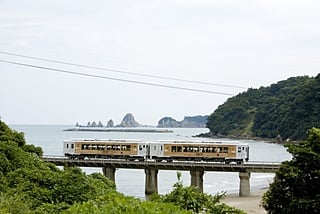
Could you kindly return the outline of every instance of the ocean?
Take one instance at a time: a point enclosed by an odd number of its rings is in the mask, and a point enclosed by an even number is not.
[[[183,140],[192,139],[195,135],[208,132],[210,130],[203,128],[173,128],[171,133],[148,133],[126,132],[90,132],[62,131],[72,126],[62,125],[10,125],[11,128],[19,132],[24,132],[27,143],[42,147],[45,155],[59,156],[63,156],[63,140],[74,138],[113,139],[131,139],[154,140]],[[239,140],[242,142],[248,143],[250,147],[250,161],[276,162],[280,162],[291,159],[291,155],[286,150],[284,146],[277,144],[267,143],[263,141],[247,140]],[[134,169],[117,169],[116,174],[116,185],[118,191],[127,195],[141,198],[145,198],[144,191],[145,179],[144,170]],[[204,177],[204,192],[211,194],[223,191],[227,191],[227,194],[238,193],[240,184],[238,174],[233,172],[205,172]],[[158,177],[158,188],[159,194],[165,194],[171,191],[174,183],[177,182],[176,171],[164,170],[159,170]],[[250,180],[251,191],[267,188],[273,180],[274,173],[252,173]],[[181,171],[184,185],[190,185],[190,175],[189,171]],[[98,168],[82,168],[84,172],[89,173],[98,172],[102,173],[102,169]],[[229,139],[219,139],[222,141]]]

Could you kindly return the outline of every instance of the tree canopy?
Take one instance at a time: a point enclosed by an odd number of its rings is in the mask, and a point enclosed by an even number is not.
[[[258,89],[250,89],[234,97],[230,98],[223,104],[218,107],[208,118],[207,126],[210,130],[211,135],[234,137],[249,137],[272,138],[277,138],[297,140],[305,139],[308,129],[315,127],[320,127],[320,74],[315,78],[306,76],[294,77],[288,79],[274,84],[268,87],[262,87]]]
[[[297,144],[287,144],[288,150],[293,156],[292,160],[283,162],[280,168],[277,172],[273,182],[268,190],[263,197],[263,207],[270,213],[320,213],[320,129],[312,128],[308,133],[308,139]]]
[[[225,197],[225,192],[219,193],[215,195],[211,195],[201,192],[199,188],[192,186],[183,186],[181,178],[181,174],[179,171],[177,174],[178,181],[173,185],[174,189],[169,193],[165,195],[161,196],[155,196],[152,201],[159,201],[167,203],[171,203],[178,206],[183,209],[191,211],[194,213],[226,213],[243,214],[244,212],[238,209],[229,206],[219,201]]]

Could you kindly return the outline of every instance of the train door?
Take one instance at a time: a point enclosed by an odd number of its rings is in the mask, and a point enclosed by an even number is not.
[[[144,159],[147,158],[148,153],[149,151],[149,147],[147,143],[139,143],[138,146],[138,154],[136,154],[140,157],[144,157]]]
[[[65,155],[67,154],[71,155],[75,154],[75,142],[74,142],[70,140],[65,140],[64,142],[64,146],[63,150]]]
[[[155,143],[151,143],[149,144],[150,146],[150,159],[152,159],[154,157],[163,157],[164,151],[163,153],[164,147],[164,145],[163,144]]]
[[[237,148],[237,159],[246,160],[248,159],[249,152],[249,148],[248,145],[238,145]]]

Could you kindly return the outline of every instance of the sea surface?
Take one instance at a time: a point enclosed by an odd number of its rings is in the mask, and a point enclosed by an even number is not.
[[[63,156],[63,140],[74,138],[113,139],[132,139],[155,140],[183,140],[192,139],[195,135],[208,132],[210,130],[203,128],[174,128],[172,133],[147,133],[125,132],[90,132],[62,131],[73,126],[59,125],[11,125],[10,127],[19,132],[24,132],[27,143],[42,147],[45,155]],[[144,191],[145,179],[144,170],[137,169],[117,169],[116,174],[116,182],[117,190],[127,195],[141,198],[145,198]],[[248,143],[250,147],[250,161],[255,161],[280,162],[291,159],[291,156],[282,145],[267,143],[263,141],[247,140],[239,140],[242,142]],[[238,193],[240,184],[238,174],[233,172],[205,172],[204,177],[204,192],[211,194],[223,191],[227,191],[227,194]],[[164,170],[159,170],[158,177],[158,190],[160,194],[165,194],[171,191],[173,185],[177,180],[176,171]],[[274,173],[252,173],[250,180],[251,191],[267,188],[273,180]],[[184,185],[190,185],[190,175],[189,171],[181,171]],[[81,168],[87,173],[99,172],[103,173],[101,168]],[[219,139],[225,141],[229,139]]]

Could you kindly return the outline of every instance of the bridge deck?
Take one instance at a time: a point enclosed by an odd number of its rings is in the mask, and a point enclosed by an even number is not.
[[[186,161],[172,162],[138,161],[131,161],[108,159],[94,159],[82,160],[68,159],[64,157],[43,157],[42,159],[47,162],[54,163],[55,165],[62,166],[69,165],[83,167],[100,167],[119,168],[142,169],[172,170],[191,171],[189,170],[212,171],[239,172],[245,172],[268,173],[274,173],[280,167],[280,163],[264,162],[249,162],[242,164],[230,164],[207,162],[188,162]]]

